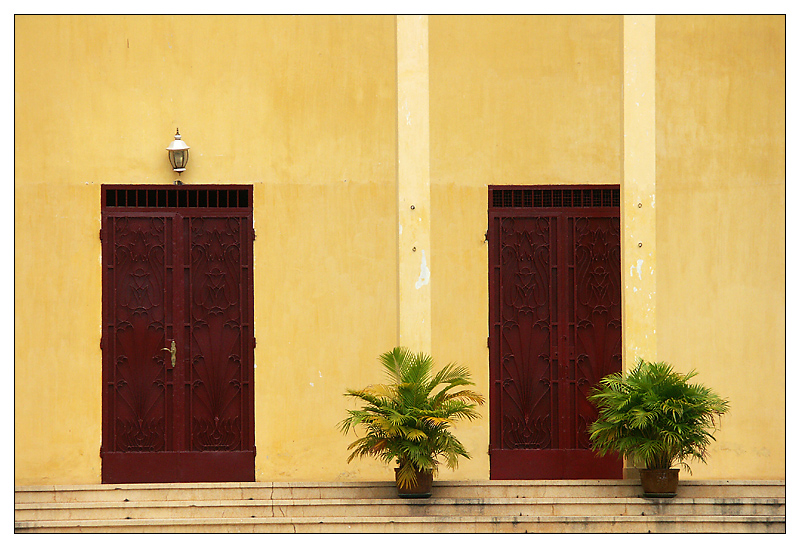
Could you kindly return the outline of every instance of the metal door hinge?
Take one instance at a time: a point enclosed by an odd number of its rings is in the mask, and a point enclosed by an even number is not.
[[[103,229],[100,229],[99,234],[100,240],[103,241],[104,232]]]

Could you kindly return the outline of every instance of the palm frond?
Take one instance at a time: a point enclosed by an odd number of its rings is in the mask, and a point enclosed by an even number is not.
[[[628,373],[614,373],[601,379],[588,398],[598,408],[598,418],[588,429],[592,448],[601,455],[616,453],[648,468],[668,468],[675,464],[682,464],[687,470],[692,471],[684,460],[692,458],[705,462],[707,446],[713,441],[714,417],[720,416],[729,410],[729,402],[702,385],[686,382],[698,374],[694,371],[684,374],[676,373],[667,362],[646,362],[640,358]]]
[[[473,384],[468,368],[451,363],[434,373],[435,364],[431,357],[423,353],[414,354],[406,348],[398,347],[379,356],[379,362],[388,378],[387,384],[372,385],[360,390],[346,390],[345,395],[361,402],[361,408],[348,410],[348,416],[337,424],[343,434],[363,428],[365,433],[347,448],[351,451],[348,462],[356,458],[370,456],[387,463],[397,459],[399,465],[398,480],[402,482],[412,481],[409,469],[437,471],[440,457],[448,468],[455,468],[459,457],[471,458],[466,450],[449,429],[459,419],[473,420],[479,417],[477,406],[485,404],[485,397],[466,387]]]

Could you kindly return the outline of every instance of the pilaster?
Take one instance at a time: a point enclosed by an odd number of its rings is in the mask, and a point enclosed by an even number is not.
[[[428,38],[428,16],[397,15],[397,166],[398,258],[398,345],[409,347],[414,352],[431,352],[431,305],[430,196],[429,81]]]
[[[656,359],[656,227],[655,58],[655,15],[625,15],[623,21],[623,140],[621,216],[622,234],[623,368],[630,368],[637,356],[651,361]]]

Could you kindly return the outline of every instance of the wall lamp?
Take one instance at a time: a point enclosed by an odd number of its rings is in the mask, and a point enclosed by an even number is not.
[[[178,129],[176,129],[176,134],[172,143],[167,148],[169,160],[174,171],[179,173],[185,171],[189,155],[189,147],[185,142],[181,140],[181,136]]]

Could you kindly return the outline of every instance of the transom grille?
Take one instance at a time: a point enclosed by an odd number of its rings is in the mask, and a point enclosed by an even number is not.
[[[241,187],[223,188],[112,188],[106,187],[104,197],[105,207],[138,208],[250,208],[250,189]]]
[[[620,192],[618,188],[605,189],[601,188],[566,189],[562,188],[532,189],[492,189],[492,208],[540,208],[563,207],[620,207]]]

